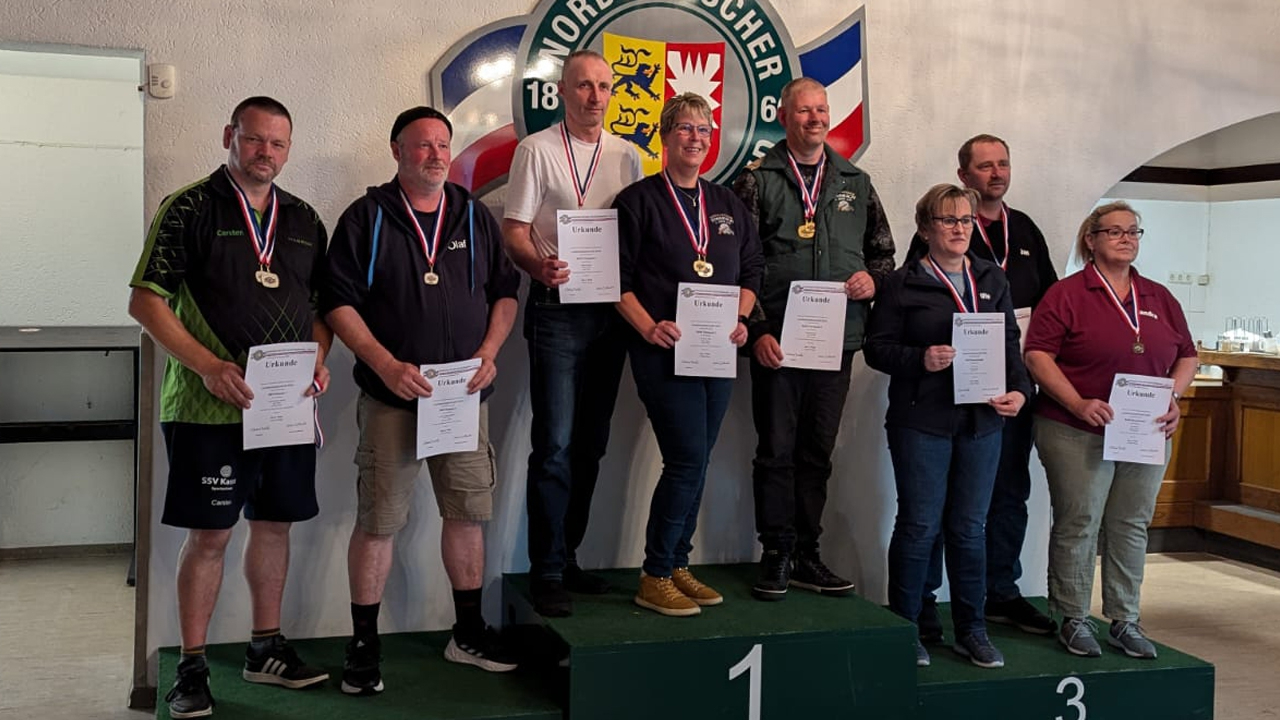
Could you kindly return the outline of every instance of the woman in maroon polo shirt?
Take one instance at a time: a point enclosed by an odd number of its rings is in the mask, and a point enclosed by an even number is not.
[[[1106,641],[1131,657],[1156,658],[1156,649],[1139,625],[1139,597],[1144,568],[1148,528],[1166,465],[1103,460],[1103,432],[1115,415],[1107,401],[1117,372],[1173,379],[1174,394],[1167,413],[1157,419],[1168,439],[1181,419],[1176,399],[1191,383],[1199,361],[1180,305],[1165,287],[1141,275],[1132,266],[1143,234],[1137,213],[1123,201],[1097,207],[1082,223],[1075,250],[1086,263],[1084,269],[1051,286],[1033,315],[1025,343],[1025,363],[1041,389],[1036,406],[1035,442],[1047,476],[1053,514],[1048,573],[1050,610],[1063,616],[1058,639],[1072,654],[1089,657],[1102,655],[1089,614],[1097,549],[1102,546],[1102,614],[1112,620]]]

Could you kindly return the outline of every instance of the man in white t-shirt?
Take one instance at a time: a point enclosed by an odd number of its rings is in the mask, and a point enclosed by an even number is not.
[[[556,211],[609,208],[618,192],[643,176],[641,161],[631,144],[604,131],[603,122],[611,96],[613,73],[604,58],[594,51],[579,50],[566,57],[557,89],[564,108],[564,121],[521,140],[511,166],[503,226],[504,244],[512,260],[532,277],[523,326],[530,353],[530,380],[533,417],[527,493],[531,591],[536,611],[545,616],[568,616],[573,610],[569,591],[599,594],[609,590],[606,582],[581,570],[574,555],[584,535],[600,462],[605,452],[624,356],[623,325],[612,303],[560,305],[558,287],[570,277],[566,262],[558,259]]]

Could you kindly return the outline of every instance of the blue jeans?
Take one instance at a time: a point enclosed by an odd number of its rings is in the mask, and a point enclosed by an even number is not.
[[[644,573],[657,577],[669,577],[675,567],[687,567],[702,497],[710,455],[729,404],[733,380],[720,378],[677,377],[673,373],[673,352],[655,347],[636,337],[630,351],[631,366],[639,396],[647,411],[663,460],[663,468],[652,498],[646,532]]]
[[[534,282],[525,311],[524,331],[529,350],[532,417],[531,442],[527,481],[528,545],[532,576],[558,580],[566,564],[575,562],[575,554],[584,537],[601,458],[605,454],[625,353],[622,319],[610,304],[560,305],[553,292]]]
[[[1017,584],[1022,572],[1020,556],[1025,539],[1028,521],[1027,504],[1030,494],[1030,454],[1033,442],[1031,400],[1016,417],[1005,419],[999,463],[986,522],[987,597],[990,602],[1010,601],[1022,596]],[[925,601],[931,601],[942,582],[943,544],[940,535],[933,550],[925,592]]]
[[[898,511],[890,544],[888,560],[890,610],[913,622],[917,622],[935,542],[941,534],[946,550],[945,562],[951,589],[952,615],[957,638],[986,626],[983,613],[985,598],[985,522],[999,460],[1001,433],[993,432],[977,437],[965,433],[946,438],[896,426],[887,429],[898,495]]]

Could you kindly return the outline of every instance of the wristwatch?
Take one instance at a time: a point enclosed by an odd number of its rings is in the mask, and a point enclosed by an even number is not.
[[[738,322],[745,326],[749,324],[749,317],[745,315],[738,315]]]

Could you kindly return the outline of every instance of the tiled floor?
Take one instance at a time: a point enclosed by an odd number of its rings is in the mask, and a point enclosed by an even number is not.
[[[123,556],[0,562],[0,720],[73,717],[100,720],[141,720],[149,715],[125,709],[131,671],[133,592],[123,581],[129,558]],[[1144,585],[1144,626],[1156,639],[1216,664],[1216,720],[1251,720],[1280,716],[1280,683],[1276,683],[1275,662],[1280,656],[1280,626],[1272,620],[1280,609],[1280,574],[1204,555],[1151,555]]]

